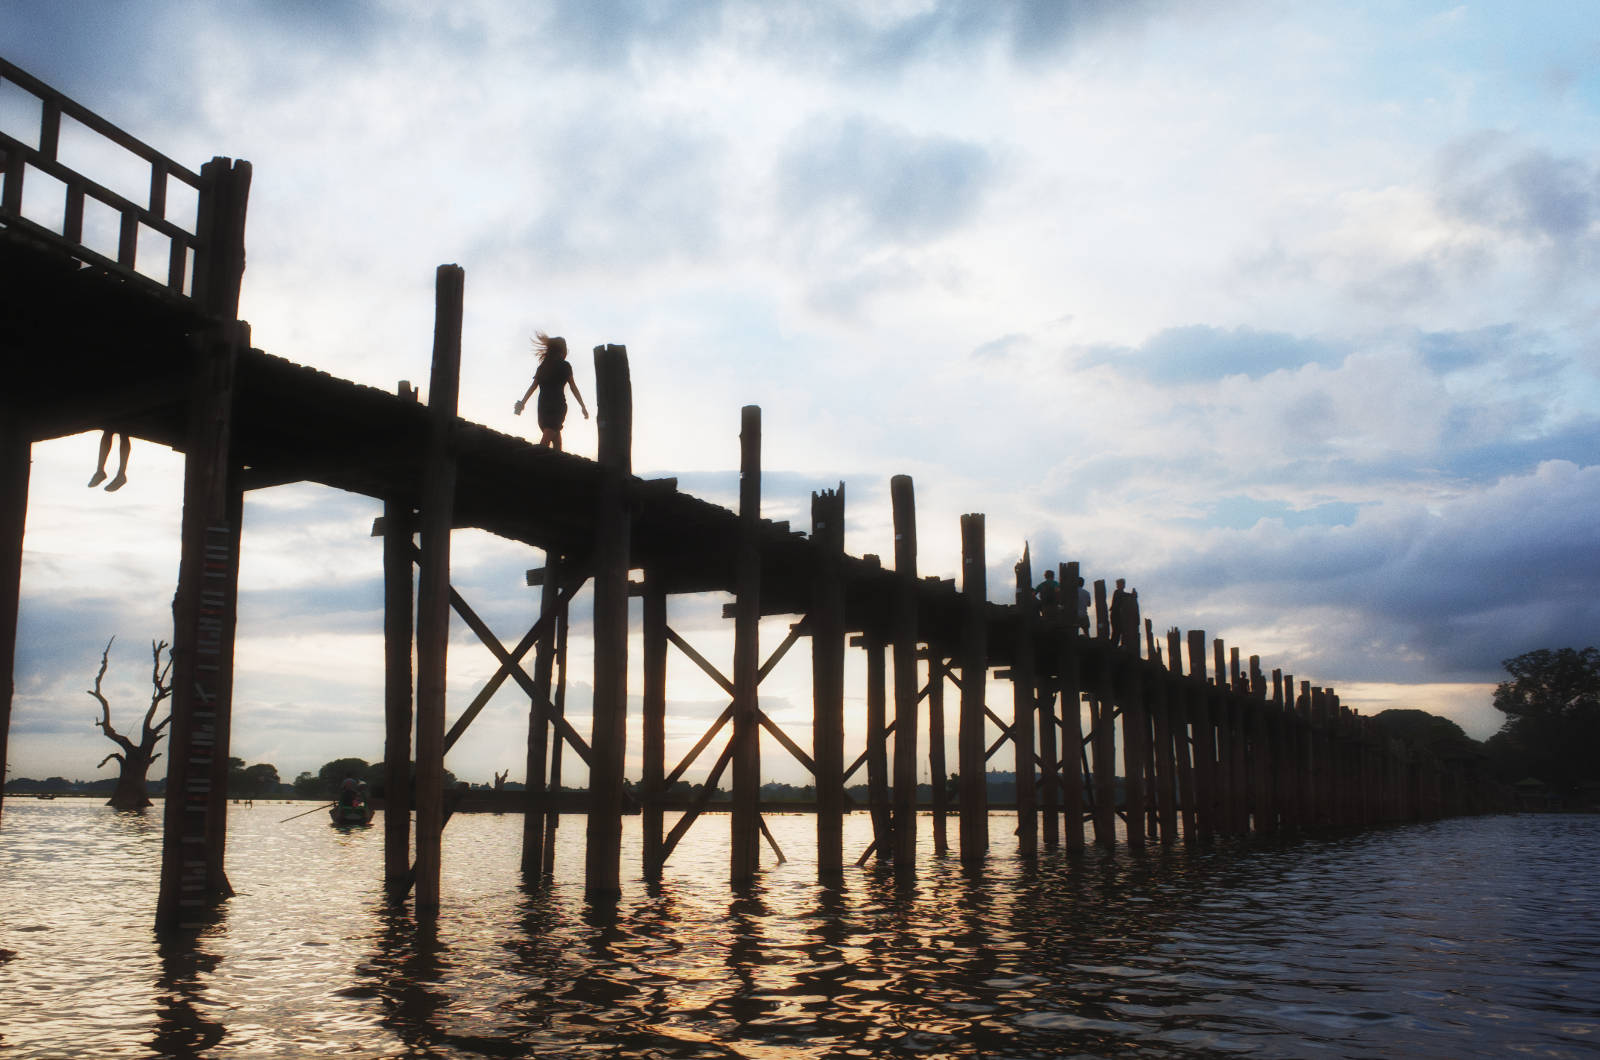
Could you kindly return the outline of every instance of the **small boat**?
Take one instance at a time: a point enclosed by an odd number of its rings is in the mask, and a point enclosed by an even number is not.
[[[375,808],[369,803],[364,801],[351,804],[338,804],[330,808],[331,823],[337,827],[359,827],[369,825],[373,819]]]

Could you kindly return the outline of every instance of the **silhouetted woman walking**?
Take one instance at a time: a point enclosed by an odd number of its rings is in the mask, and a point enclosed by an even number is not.
[[[559,336],[551,337],[542,332],[536,332],[533,346],[540,363],[526,392],[513,406],[514,413],[520,415],[530,397],[538,390],[537,419],[541,432],[540,445],[548,445],[559,451],[563,450],[561,433],[567,409],[564,390],[570,387],[586,420],[589,414],[575,382],[572,368],[567,359],[566,339]]]

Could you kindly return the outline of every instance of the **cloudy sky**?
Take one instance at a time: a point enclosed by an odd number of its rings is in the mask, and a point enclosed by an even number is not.
[[[635,469],[733,506],[740,405],[763,407],[767,516],[807,525],[810,490],[847,483],[849,551],[892,555],[887,480],[899,472],[916,479],[921,573],[956,576],[961,512],[986,512],[990,597],[1004,600],[1025,541],[1037,563],[1077,558],[1092,578],[1128,577],[1157,627],[1201,628],[1368,711],[1419,705],[1488,737],[1500,720],[1487,703],[1502,660],[1534,648],[1595,644],[1600,626],[1600,355],[1600,24],[1586,4],[1534,3],[781,2],[353,2],[70,4],[0,0],[0,54],[192,168],[217,154],[253,162],[243,314],[265,351],[379,388],[428,378],[434,267],[454,261],[468,274],[461,412],[505,432],[535,429],[509,409],[528,381],[534,328],[568,336],[584,396],[593,397],[592,346],[626,343],[635,386]],[[106,638],[117,634],[108,684],[125,725],[142,709],[150,638],[170,636],[181,459],[151,443],[136,444],[130,486],[115,495],[88,489],[95,435],[35,447],[10,762],[12,775],[92,778],[106,749],[85,694]],[[380,563],[369,500],[302,485],[250,495],[246,510],[234,754],[292,775],[340,755],[381,758]],[[537,604],[521,577],[539,553],[465,532],[457,536],[455,583],[508,642],[521,636]],[[446,762],[463,779],[520,778],[523,705],[503,693]],[[685,748],[723,704],[717,688],[674,654],[672,745]],[[808,745],[807,664],[799,651],[763,687],[764,705]],[[672,624],[725,666],[732,638],[715,599],[673,601]],[[492,667],[461,629],[450,658],[453,717]],[[573,630],[571,706],[586,733],[590,678],[585,595]],[[32,135],[27,106],[0,90],[0,128]],[[68,136],[68,148],[109,182],[120,161]],[[593,454],[593,423],[572,417],[568,448]],[[763,772],[800,779],[771,743]]]

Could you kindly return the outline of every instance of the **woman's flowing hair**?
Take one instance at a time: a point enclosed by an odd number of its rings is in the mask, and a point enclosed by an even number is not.
[[[535,337],[531,341],[535,352],[539,360],[543,361],[549,354],[554,354],[557,360],[565,360],[567,356],[566,340],[560,336],[549,336],[541,331],[535,331]]]

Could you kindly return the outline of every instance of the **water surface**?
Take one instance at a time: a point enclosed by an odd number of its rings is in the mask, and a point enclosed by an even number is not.
[[[1034,870],[1014,858],[1013,819],[992,817],[993,852],[979,874],[932,855],[926,818],[917,880],[862,868],[832,890],[815,884],[813,818],[770,814],[768,822],[790,861],[770,866],[750,893],[729,892],[726,817],[703,817],[683,840],[658,888],[638,880],[638,819],[625,824],[625,897],[612,915],[596,915],[582,900],[582,819],[563,826],[555,882],[525,893],[517,873],[520,817],[461,814],[446,829],[444,910],[422,928],[382,895],[382,828],[339,832],[321,814],[281,821],[309,804],[231,806],[228,874],[238,894],[192,945],[161,947],[150,930],[159,868],[160,816],[120,814],[89,801],[7,799],[0,834],[0,948],[15,954],[0,964],[0,1056],[9,1057],[598,1056],[711,1058],[914,1056],[1592,1057],[1600,1053],[1600,817],[1526,816],[1466,819],[1327,838],[1226,843],[1193,850],[1045,855]],[[860,813],[846,820],[847,854],[866,848],[870,824]]]

